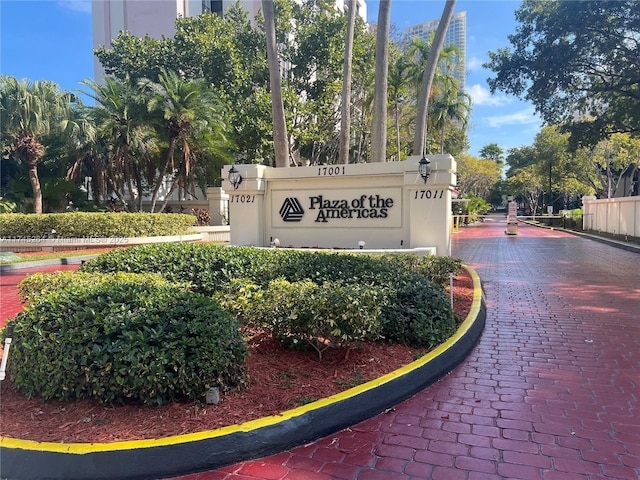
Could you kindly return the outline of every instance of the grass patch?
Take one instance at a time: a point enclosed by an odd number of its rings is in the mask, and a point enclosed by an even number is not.
[[[0,257],[0,263],[5,264],[16,264],[29,262],[36,261],[53,260],[57,260],[67,258],[71,258],[87,256],[87,254],[79,252],[80,253],[67,253],[63,254],[57,253],[49,253],[22,255],[18,253],[12,255],[16,256],[10,260],[5,262],[2,258],[4,255]]]

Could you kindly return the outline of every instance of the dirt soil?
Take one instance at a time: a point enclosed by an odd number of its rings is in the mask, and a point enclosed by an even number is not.
[[[210,405],[200,402],[178,402],[160,406],[131,405],[117,406],[105,406],[91,400],[82,400],[70,402],[50,401],[44,403],[38,398],[28,399],[17,390],[11,381],[9,372],[6,380],[1,382],[0,399],[0,435],[27,440],[63,443],[107,443],[143,439],[151,439],[216,429],[279,413],[337,393],[390,372],[415,360],[427,352],[402,345],[392,345],[382,342],[369,342],[348,351],[327,351],[321,363],[313,351],[305,352],[284,349],[263,332],[255,333],[248,341],[250,354],[247,361],[249,387],[223,395],[218,405]],[[466,318],[472,302],[473,288],[471,277],[464,271],[454,281],[454,309],[461,319]]]

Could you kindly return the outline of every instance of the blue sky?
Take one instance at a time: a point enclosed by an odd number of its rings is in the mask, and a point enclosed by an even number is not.
[[[80,84],[82,80],[93,77],[91,10],[89,0],[0,0],[0,73],[32,80],[53,80],[63,89],[74,91],[83,88]],[[540,127],[540,120],[533,115],[533,106],[499,92],[494,96],[489,94],[486,79],[493,74],[481,67],[488,59],[487,53],[509,45],[507,36],[515,32],[514,13],[520,2],[507,0],[458,0],[455,11],[467,11],[467,90],[473,99],[473,112],[469,136],[471,154],[476,155],[483,146],[489,143],[496,143],[504,150],[531,144]],[[444,0],[392,0],[391,20],[400,31],[408,26],[441,17]],[[373,23],[377,22],[378,2],[368,1],[368,20]]]

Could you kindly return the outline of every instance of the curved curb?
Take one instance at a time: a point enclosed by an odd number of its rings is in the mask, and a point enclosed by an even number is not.
[[[229,464],[273,454],[317,439],[376,415],[408,398],[444,376],[464,360],[476,344],[483,330],[486,317],[486,307],[479,277],[472,268],[465,266],[473,278],[474,296],[470,313],[454,336],[425,356],[389,374],[335,395],[277,415],[215,430],[158,439],[110,443],[80,444],[43,443],[0,436],[0,477],[11,479],[76,479],[80,480],[115,479],[150,479],[177,476],[216,469]]]

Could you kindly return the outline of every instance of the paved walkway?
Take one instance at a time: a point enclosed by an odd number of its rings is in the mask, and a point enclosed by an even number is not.
[[[487,296],[487,324],[481,340],[467,360],[445,378],[390,411],[318,441],[274,456],[229,466],[216,471],[181,477],[181,480],[256,479],[316,480],[423,479],[468,480],[501,479],[547,480],[638,479],[640,475],[640,255],[558,231],[520,225],[517,237],[504,235],[505,223],[486,223],[464,228],[454,236],[453,255],[478,270]],[[18,280],[3,273],[0,294],[4,297],[9,284]],[[2,319],[8,305],[2,300]]]

